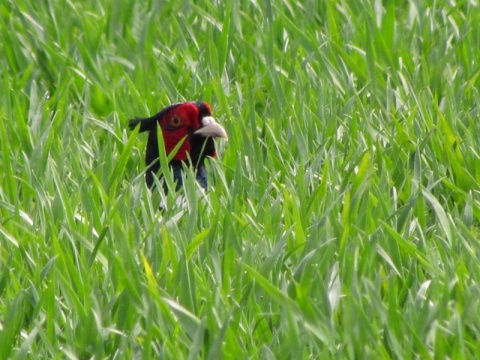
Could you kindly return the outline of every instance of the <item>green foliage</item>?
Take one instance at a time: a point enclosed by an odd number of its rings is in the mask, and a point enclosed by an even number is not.
[[[297,359],[310,358],[477,358],[480,354],[480,191],[480,137],[479,108],[480,10],[477,2],[328,0],[215,1],[124,1],[6,0],[0,3],[0,169],[0,346],[3,358],[210,358]],[[229,135],[229,143],[217,142],[219,157],[209,161],[210,192],[201,195],[192,176],[186,176],[182,204],[177,204],[175,194],[150,194],[143,180],[145,136],[126,130],[128,118],[153,114],[171,102],[201,99],[208,101]],[[164,212],[156,210],[161,199],[169,205]]]

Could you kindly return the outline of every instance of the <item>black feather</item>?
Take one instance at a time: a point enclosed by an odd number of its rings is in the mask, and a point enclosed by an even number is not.
[[[147,167],[146,176],[146,182],[148,187],[152,188],[154,184],[154,178],[160,170],[159,155],[158,147],[157,128],[155,125],[150,131],[148,135],[148,139],[147,143],[145,161]]]
[[[130,130],[135,130],[136,126],[140,124],[140,128],[139,132],[143,132],[152,129],[156,123],[156,119],[152,117],[148,118],[137,118],[129,120],[129,123],[128,123]]]
[[[216,152],[215,148],[215,144],[213,138],[209,137],[205,137],[198,135],[193,134],[190,138],[191,148],[190,155],[191,163],[195,168],[204,162],[205,158],[208,156],[214,156]]]
[[[210,110],[205,103],[206,102],[200,101],[193,102],[197,107],[199,110],[199,115],[200,119],[204,117],[205,116],[210,116],[211,114]]]

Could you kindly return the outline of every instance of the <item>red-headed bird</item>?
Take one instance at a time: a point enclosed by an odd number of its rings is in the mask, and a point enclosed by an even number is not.
[[[161,130],[167,156],[173,151],[179,142],[184,141],[169,164],[172,171],[177,191],[182,185],[182,177],[183,163],[193,167],[196,174],[196,179],[203,189],[207,190],[207,176],[204,161],[207,156],[212,157],[216,156],[215,144],[213,138],[218,137],[228,139],[225,130],[215,120],[211,115],[210,105],[205,102],[198,101],[173,104],[165,108],[150,118],[137,118],[129,121],[129,126],[132,131],[138,124],[140,127],[139,132],[149,131],[145,160],[147,168],[146,175],[147,186],[152,189],[155,183],[154,178],[158,173],[160,169],[157,130],[157,123]]]

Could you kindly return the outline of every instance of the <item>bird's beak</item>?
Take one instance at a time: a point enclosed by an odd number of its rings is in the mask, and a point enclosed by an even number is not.
[[[203,136],[208,137],[220,137],[226,139],[224,140],[228,140],[228,137],[226,132],[223,127],[218,124],[213,117],[209,116],[204,116],[201,121],[202,127],[194,132],[194,134]]]

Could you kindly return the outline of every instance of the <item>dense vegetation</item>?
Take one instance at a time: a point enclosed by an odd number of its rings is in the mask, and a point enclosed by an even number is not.
[[[426,358],[475,358],[480,356],[480,192],[480,93],[480,7],[477,1],[284,0],[254,1],[3,0],[0,4],[0,179],[0,347],[3,358],[211,358],[297,359],[308,358]],[[128,118],[151,115],[173,101],[207,100],[229,135],[230,142],[217,141],[219,157],[209,162],[210,191],[203,197],[192,177],[187,175],[183,204],[176,204],[173,193],[167,196],[168,210],[157,212],[161,194],[150,194],[143,180],[145,136],[127,131]]]

